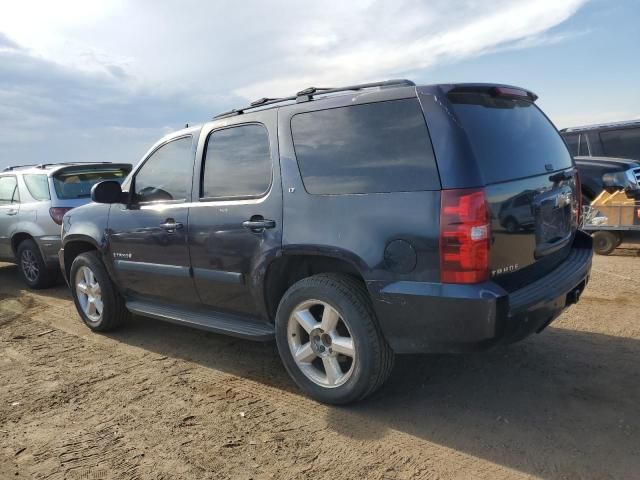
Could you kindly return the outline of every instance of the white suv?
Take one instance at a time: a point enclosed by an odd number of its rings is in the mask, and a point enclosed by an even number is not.
[[[45,164],[34,166],[23,166],[9,167],[0,172],[0,261],[16,262],[21,274],[28,287],[39,289],[49,287],[58,277],[59,264],[57,255],[61,245],[60,239],[62,218],[66,212],[73,208],[90,202],[91,189],[93,185],[102,180],[124,180],[131,170],[131,164],[94,163],[77,163],[73,164]]]

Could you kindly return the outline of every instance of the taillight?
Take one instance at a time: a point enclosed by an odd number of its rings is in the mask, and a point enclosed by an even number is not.
[[[62,223],[63,218],[64,214],[70,210],[71,210],[71,208],[65,207],[53,207],[49,209],[50,216],[56,224],[61,225]]]
[[[576,214],[578,228],[582,227],[582,195],[580,175],[578,170],[576,170],[575,177],[575,194],[577,202],[577,216]]]
[[[486,197],[483,189],[461,189],[457,190],[445,190],[441,191],[440,236],[440,257],[441,279],[442,283],[475,283],[484,281],[488,278],[489,262],[490,230]]]

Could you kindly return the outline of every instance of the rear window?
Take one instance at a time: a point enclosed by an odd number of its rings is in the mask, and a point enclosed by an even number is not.
[[[571,167],[572,161],[569,151],[556,129],[535,105],[530,102],[517,99],[495,98],[488,94],[464,92],[465,93],[450,93],[449,98],[456,116],[469,139],[481,172],[487,184],[542,174]]]
[[[627,158],[640,159],[640,128],[631,128],[627,129],[604,131],[599,134],[603,145],[604,151],[606,155]]]
[[[37,201],[45,201],[50,200],[50,194],[48,178],[46,175],[32,174],[28,174],[23,176],[24,181],[27,188],[31,196]]]
[[[129,166],[109,166],[92,168],[86,167],[69,167],[62,170],[54,175],[53,181],[56,194],[59,199],[68,199],[89,198],[91,194],[91,188],[97,183],[104,180],[115,180],[122,183],[132,168]]]
[[[296,156],[306,190],[312,194],[345,194],[432,190],[440,189],[440,185],[431,144],[423,115],[418,100],[414,98],[369,104],[344,107],[298,114],[292,118],[291,125]]]

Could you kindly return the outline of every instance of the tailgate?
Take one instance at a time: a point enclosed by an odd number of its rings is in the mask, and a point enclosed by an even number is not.
[[[486,193],[491,215],[492,239],[490,250],[490,277],[510,292],[547,274],[567,257],[578,225],[579,200],[580,196],[575,167],[565,144],[556,129],[534,103],[535,96],[525,91],[512,88],[502,89],[485,86],[479,89],[473,88],[452,89],[447,95],[458,123],[463,129],[474,157],[474,161]]]
[[[566,258],[570,251],[577,226],[577,201],[579,197],[574,170],[569,170],[486,186],[486,192],[491,214],[492,243],[490,251],[490,278],[510,292],[547,274]]]

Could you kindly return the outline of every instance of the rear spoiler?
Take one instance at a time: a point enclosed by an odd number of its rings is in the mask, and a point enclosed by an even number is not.
[[[130,173],[133,167],[132,164],[124,163],[84,163],[86,164],[79,163],[66,166],[57,170],[53,174],[54,177],[60,174],[64,174],[75,173],[79,174],[84,173],[89,173],[95,171],[107,172],[120,171],[124,170],[126,174]]]
[[[449,90],[446,94],[465,93],[483,93],[488,94],[494,97],[515,98],[529,101],[533,103],[539,98],[535,93],[519,87],[505,85],[483,84],[471,84],[469,85],[464,85],[456,86]]]

